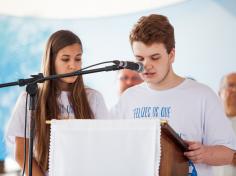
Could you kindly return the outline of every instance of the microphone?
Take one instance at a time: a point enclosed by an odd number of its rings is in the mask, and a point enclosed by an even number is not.
[[[136,62],[127,61],[123,61],[116,60],[112,61],[112,62],[119,67],[123,68],[124,69],[128,69],[133,70],[139,72],[143,72],[144,70],[143,64],[139,62],[135,63]]]

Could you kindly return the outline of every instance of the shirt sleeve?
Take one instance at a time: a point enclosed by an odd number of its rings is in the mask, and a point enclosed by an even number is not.
[[[109,112],[111,119],[125,119],[127,118],[126,111],[127,104],[126,103],[124,94],[123,94],[115,105],[111,108]]]
[[[25,125],[25,118],[26,100],[26,92],[24,92],[20,94],[11,115],[11,117],[7,125],[6,132],[6,138],[8,142],[13,143],[14,143],[14,138],[17,137],[24,137]],[[30,113],[27,106],[27,117],[26,134],[26,138],[30,137],[29,136],[29,127]]]
[[[91,90],[89,94],[88,92],[88,100],[91,108],[94,114],[95,119],[108,119],[109,117],[108,111],[103,97],[100,92],[90,89]]]
[[[205,102],[204,119],[204,125],[203,127],[204,131],[203,144],[210,145],[223,145],[229,148],[236,150],[236,137],[232,127],[224,112],[224,110],[219,98],[214,92],[208,92],[207,98],[206,98]]]

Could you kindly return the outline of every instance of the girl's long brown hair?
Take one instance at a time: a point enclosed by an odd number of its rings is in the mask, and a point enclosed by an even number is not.
[[[35,123],[36,123],[35,133],[34,150],[34,156],[39,166],[44,172],[48,170],[49,141],[50,135],[50,126],[45,124],[45,120],[58,119],[60,115],[60,112],[58,100],[58,96],[60,96],[60,91],[57,85],[57,81],[51,80],[52,81],[47,81],[39,85],[38,100],[37,106]],[[70,31],[64,30],[60,30],[51,35],[47,43],[45,51],[43,58],[42,69],[44,76],[47,76],[55,74],[55,61],[58,51],[67,46],[77,43],[82,47],[81,39]],[[93,112],[92,112],[88,102],[82,76],[78,76],[76,82],[72,84],[72,88],[70,91],[68,99],[73,109],[74,113],[76,119],[90,119],[94,118]]]

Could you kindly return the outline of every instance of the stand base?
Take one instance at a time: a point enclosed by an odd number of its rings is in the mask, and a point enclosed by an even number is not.
[[[0,161],[0,176],[20,176],[21,174],[21,173],[20,169],[15,167],[15,165],[14,167],[15,163],[11,163],[13,161],[10,161],[10,163],[5,161],[3,160],[4,161]]]
[[[4,169],[5,161],[0,161],[0,174],[3,173],[4,173]]]

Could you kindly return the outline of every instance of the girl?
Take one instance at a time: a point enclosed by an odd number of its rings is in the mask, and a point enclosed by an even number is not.
[[[75,76],[73,77],[68,77],[55,80],[47,81],[39,85],[37,106],[36,109],[34,147],[33,172],[33,176],[40,176],[45,175],[48,169],[49,140],[50,130],[50,125],[45,124],[45,120],[58,119],[66,119],[70,118],[83,119],[88,119],[107,118],[107,110],[103,98],[100,93],[92,89],[85,87],[83,81],[82,76]],[[44,56],[43,58],[42,69],[44,76],[67,73],[81,69],[83,48],[80,38],[70,31],[64,30],[60,30],[51,35],[47,43]],[[25,113],[26,93],[22,93],[17,102],[11,118],[7,132],[7,136],[15,138],[15,156],[16,160],[21,167],[23,167],[24,157],[24,121]],[[26,175],[28,175],[28,163],[26,166]],[[29,122],[30,112],[28,112],[28,118],[27,122]],[[28,143],[26,147],[28,155]],[[27,132],[26,139],[29,136]]]

